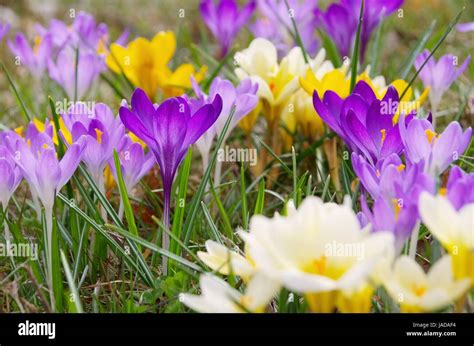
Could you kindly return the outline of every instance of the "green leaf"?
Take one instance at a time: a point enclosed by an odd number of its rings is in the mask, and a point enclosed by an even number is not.
[[[351,94],[355,86],[357,78],[357,69],[359,57],[361,29],[362,25],[363,17],[364,10],[365,0],[361,0],[361,5],[358,24],[356,37],[353,51],[351,65],[352,63],[351,70],[351,75],[350,92]]]
[[[79,313],[83,313],[83,310],[78,291],[71,272],[69,264],[63,251],[61,250],[60,252],[62,265],[63,265],[64,270],[69,287],[71,293],[70,294],[70,302],[71,300],[73,304],[74,302],[75,310]]]
[[[244,164],[242,161],[240,170],[241,182],[241,198],[242,206],[241,204],[242,218],[242,224],[244,229],[247,230],[248,228],[248,218],[247,197],[246,192],[245,175]]]
[[[262,178],[259,183],[258,192],[256,202],[255,204],[254,215],[263,214],[264,205],[265,201],[265,182],[264,178]]]
[[[123,173],[122,175],[120,160],[118,154],[116,150],[114,150],[114,161],[120,194],[122,200],[124,211],[127,221],[130,232],[138,237],[138,230],[135,221],[133,210],[131,206],[130,202],[123,178]],[[141,252],[140,246],[138,246],[138,250]]]

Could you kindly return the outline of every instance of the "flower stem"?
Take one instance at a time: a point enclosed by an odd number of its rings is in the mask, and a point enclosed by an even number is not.
[[[50,303],[52,308],[54,309],[55,305],[54,293],[53,284],[53,276],[52,253],[52,245],[53,223],[53,206],[45,206],[44,213],[45,211],[46,232],[45,236],[46,246],[46,251],[47,273],[47,279],[49,288],[50,298]]]
[[[162,248],[167,251],[169,250],[170,244],[169,234],[167,232],[170,228],[170,210],[171,194],[172,184],[168,184],[171,186],[164,186],[164,203],[163,218],[163,222],[165,229],[162,235]],[[163,275],[167,275],[168,271],[168,258],[165,256],[163,256],[162,269]]]

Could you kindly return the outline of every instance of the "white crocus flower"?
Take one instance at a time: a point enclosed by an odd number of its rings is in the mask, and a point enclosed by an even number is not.
[[[393,248],[394,236],[387,232],[369,233],[369,229],[361,229],[356,216],[351,207],[350,200],[346,199],[344,205],[325,203],[317,197],[308,197],[296,211],[291,211],[287,217],[276,215],[272,218],[261,216],[255,216],[251,219],[249,232],[239,232],[247,247],[249,256],[255,264],[256,270],[279,282],[288,289],[305,295],[312,311],[331,312],[337,307],[342,312],[369,311],[374,288],[370,274],[375,274],[376,264]]]
[[[180,295],[180,301],[195,311],[203,313],[232,313],[255,312],[263,312],[273,297],[280,288],[277,283],[262,275],[255,275],[248,285],[244,294],[231,287],[227,282],[210,274],[203,274],[200,278],[201,295],[183,294]]]
[[[441,195],[433,196],[427,192],[423,192],[420,197],[419,204],[420,215],[423,222],[434,236],[439,241],[452,257],[452,263],[454,275],[456,279],[469,278],[471,282],[471,286],[474,285],[474,203],[467,204],[457,211],[446,197]]]
[[[289,51],[287,55],[278,64],[277,51],[272,42],[262,38],[256,38],[250,43],[249,47],[235,54],[235,60],[239,67],[234,71],[241,81],[247,77],[259,85],[258,96],[271,107],[279,106],[286,101],[295,92],[300,88],[298,78],[304,75],[309,67],[317,73],[326,73],[333,69],[333,65],[328,61],[325,60],[325,49],[321,49],[314,59],[310,59],[307,64],[304,59],[303,53],[300,47],[295,47]]]
[[[207,252],[198,251],[197,256],[211,269],[224,275],[228,275],[231,273],[241,277],[246,281],[255,273],[255,269],[251,262],[243,256],[236,252],[229,249],[223,245],[211,240],[205,242]]]
[[[465,293],[469,287],[469,279],[457,280],[454,279],[451,267],[451,256],[445,255],[435,263],[426,275],[423,269],[416,262],[416,261],[408,256],[401,256],[396,261],[390,278],[386,280],[385,286],[391,297],[400,304],[402,312],[431,312],[439,310],[447,306],[455,301]]]

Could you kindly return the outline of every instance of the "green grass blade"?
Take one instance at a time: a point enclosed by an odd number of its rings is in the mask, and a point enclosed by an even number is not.
[[[263,214],[265,199],[265,180],[262,178],[259,183],[258,192],[255,205],[254,214],[254,215]]]
[[[413,83],[414,82],[421,71],[437,50],[441,45],[452,30],[459,20],[461,16],[465,9],[465,7],[463,7],[458,13],[454,19],[451,22],[448,27],[444,32],[443,34],[439,39],[427,58],[419,68],[402,93],[399,99],[403,99],[404,96]]]
[[[244,164],[242,161],[240,170],[241,182],[241,198],[242,206],[241,204],[242,218],[242,224],[244,229],[247,230],[248,228],[248,216],[247,199],[246,188],[245,179],[245,175]]]
[[[77,312],[82,313],[83,313],[83,310],[78,291],[71,272],[69,264],[63,251],[61,250],[60,252],[62,265],[64,270],[71,294],[70,299],[73,302]]]
[[[399,78],[404,80],[406,79],[413,64],[416,58],[420,53],[426,45],[435,28],[437,21],[433,20],[431,24],[427,30],[423,34],[416,43],[410,53],[404,61],[400,64],[398,76],[399,74]]]
[[[8,70],[2,61],[1,63],[0,61],[3,71],[4,71],[10,85],[18,102],[19,102],[24,115],[27,121],[31,121],[33,119],[30,115],[23,99],[17,89],[14,83]]]
[[[189,240],[191,236],[194,225],[194,221],[197,215],[197,214],[201,199],[203,195],[209,180],[211,172],[216,161],[217,157],[218,149],[221,147],[230,124],[235,112],[235,105],[231,108],[229,116],[221,133],[217,141],[214,152],[200,184],[191,202],[184,230],[185,239],[183,243],[188,244]]]
[[[356,37],[353,51],[351,65],[352,63],[351,69],[351,73],[350,92],[352,93],[353,90],[355,86],[357,78],[357,69],[359,57],[360,43],[361,30],[363,19],[364,8],[365,2],[366,1],[362,0],[361,5],[358,24]]]

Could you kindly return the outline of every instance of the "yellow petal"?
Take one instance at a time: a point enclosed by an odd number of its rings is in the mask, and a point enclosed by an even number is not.
[[[176,48],[176,39],[174,33],[171,31],[167,31],[165,32],[163,31],[156,34],[152,40],[151,45],[152,43],[153,54],[156,64],[162,66],[167,65],[172,58],[175,52]]]

